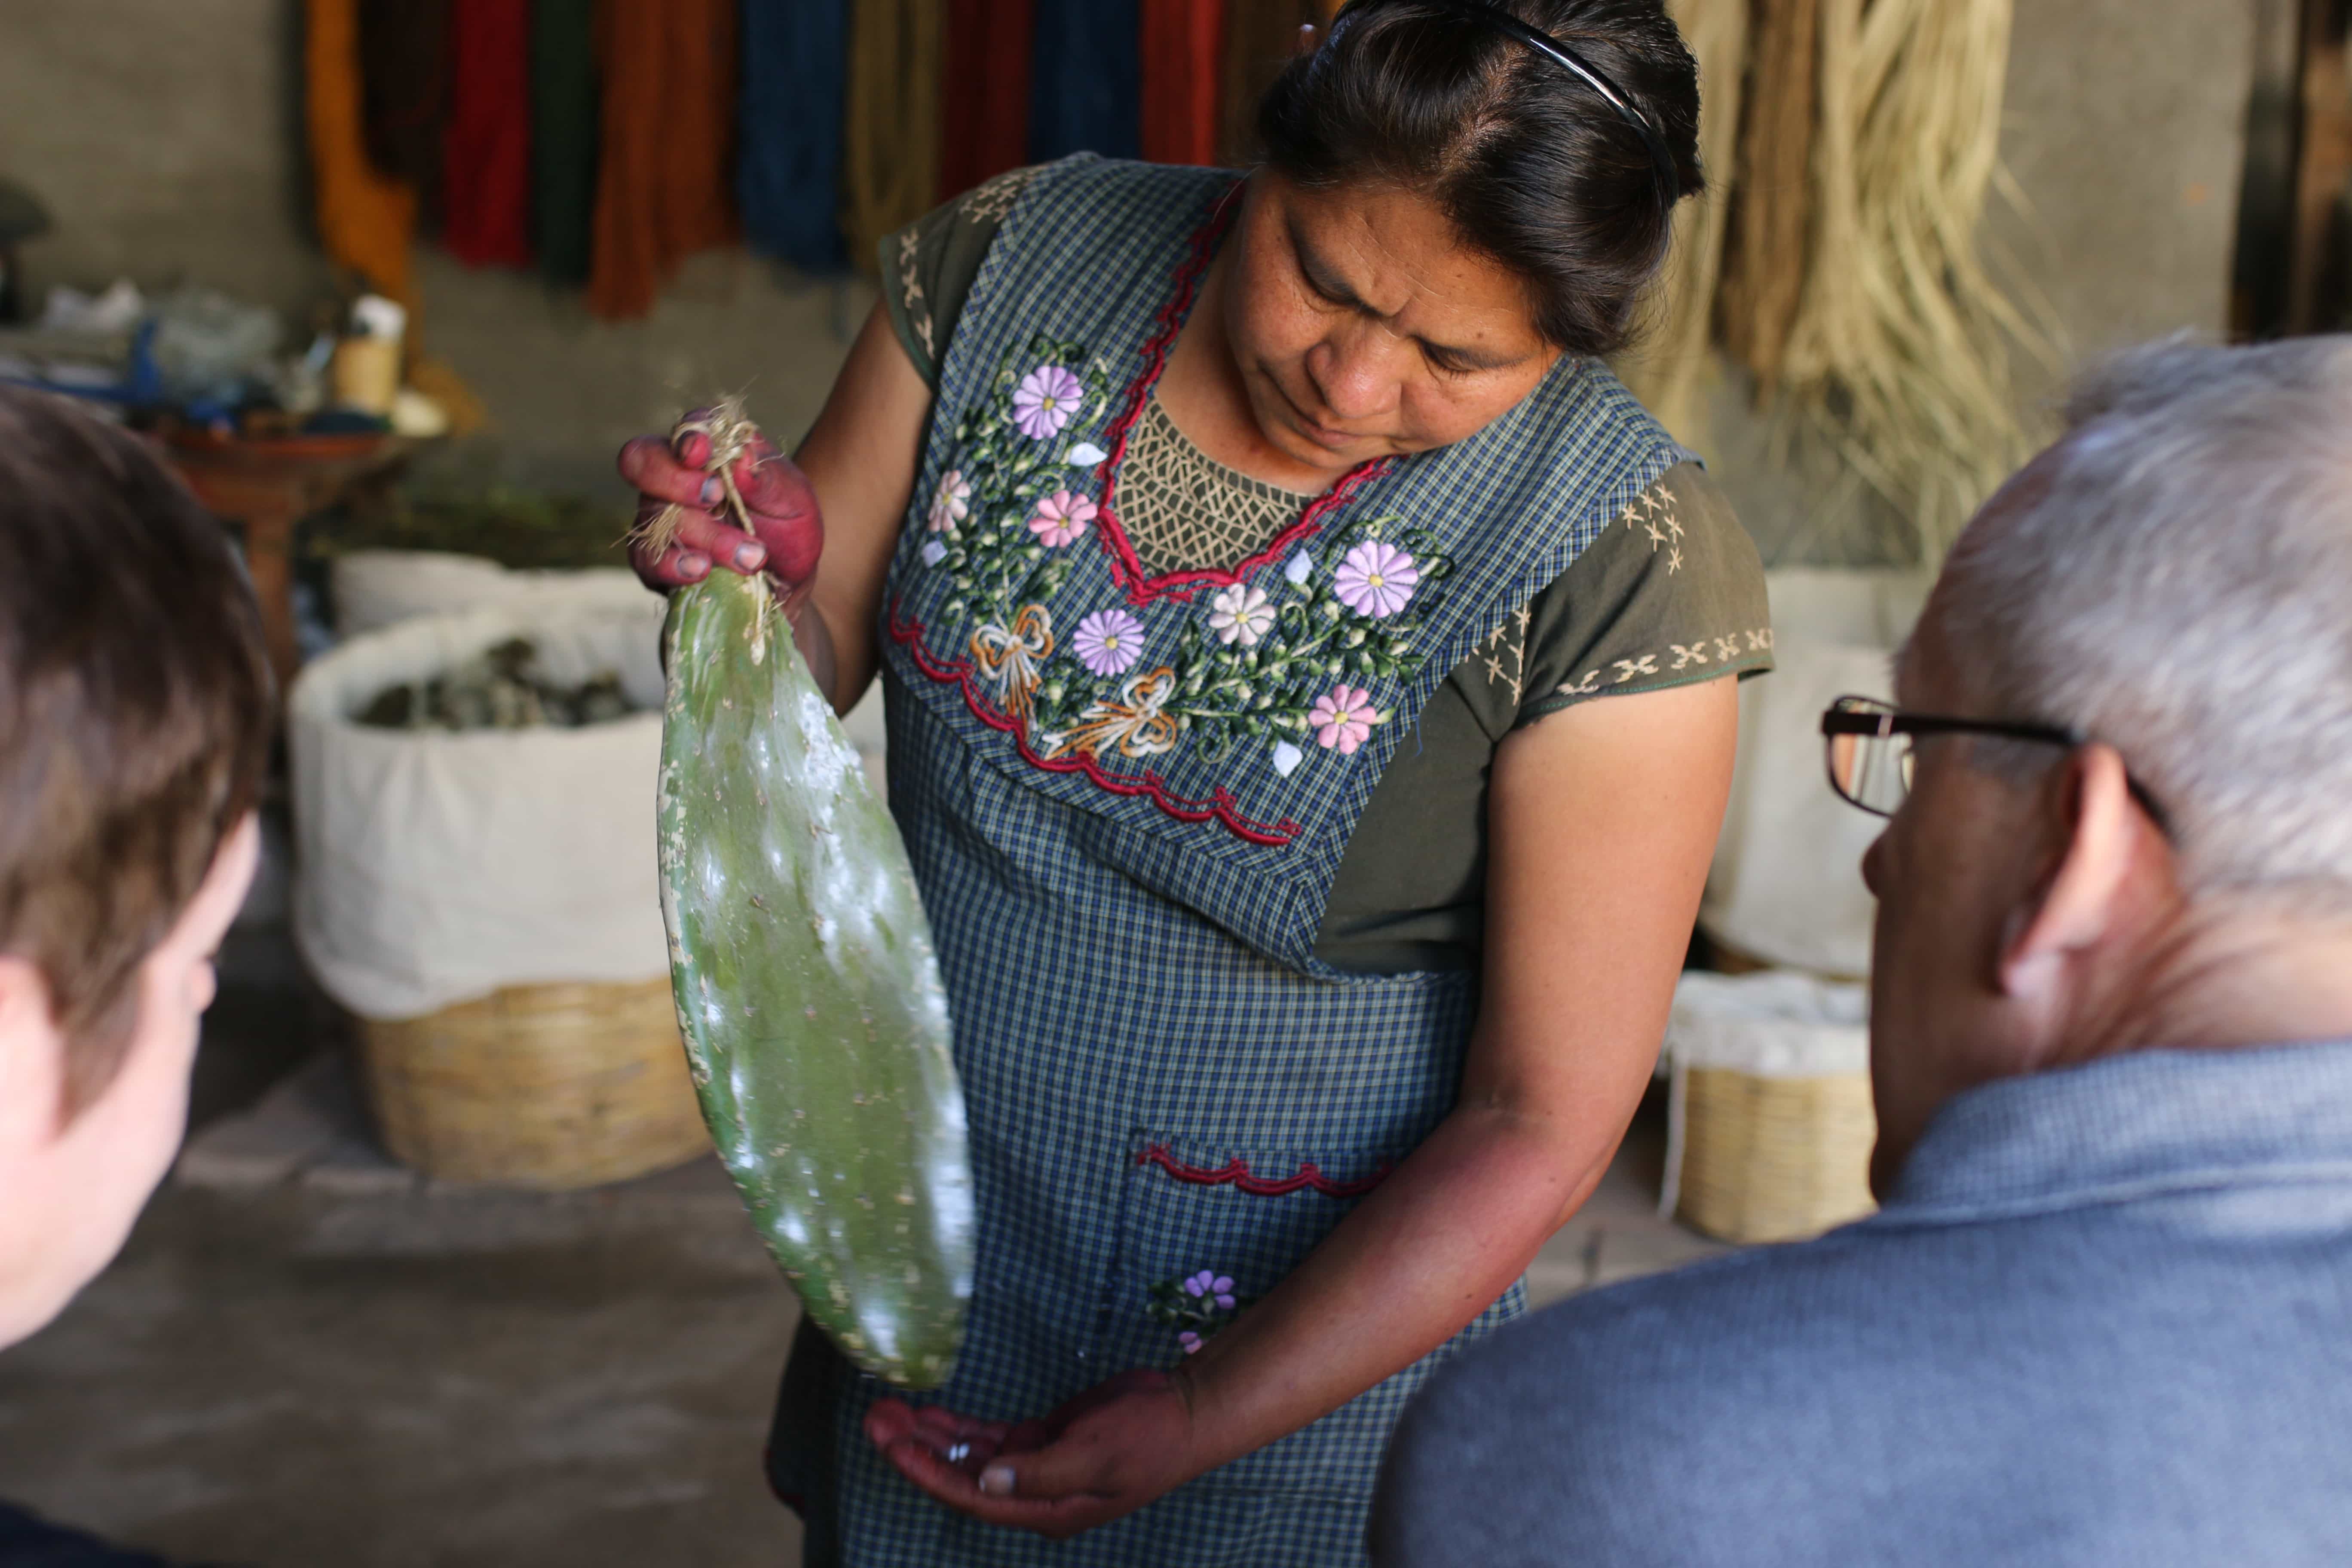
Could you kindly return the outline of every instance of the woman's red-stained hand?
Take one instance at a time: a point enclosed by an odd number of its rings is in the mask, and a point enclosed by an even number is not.
[[[761,436],[738,462],[731,476],[750,514],[748,533],[724,520],[724,492],[718,478],[703,470],[709,456],[709,438],[691,431],[672,443],[652,436],[636,438],[622,447],[617,462],[621,476],[640,492],[639,531],[669,505],[680,509],[674,541],[657,552],[642,543],[631,547],[631,563],[647,585],[664,591],[705,578],[716,563],[746,574],[765,569],[776,575],[789,602],[802,596],[814,580],[824,541],[823,513],[807,477]]]
[[[1208,1468],[1199,1461],[1192,1405],[1180,1375],[1135,1370],[1088,1391],[1041,1419],[1014,1426],[972,1420],[935,1406],[918,1409],[898,1399],[879,1399],[866,1416],[866,1434],[909,1481],[945,1506],[985,1522],[1064,1539],[1118,1519],[1159,1499]]]

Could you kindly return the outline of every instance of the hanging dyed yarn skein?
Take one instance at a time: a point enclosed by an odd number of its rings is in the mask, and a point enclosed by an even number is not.
[[[531,0],[453,0],[449,113],[443,138],[442,221],[444,243],[452,253],[471,265],[524,267],[530,263]]]
[[[737,185],[747,237],[755,248],[807,270],[828,270],[841,264],[843,247],[839,222],[848,15],[845,0],[742,0],[741,153]]]
[[[609,319],[643,316],[685,256],[735,237],[736,222],[725,179],[733,151],[736,89],[735,8],[730,0],[604,0],[598,13],[598,58],[604,87],[593,268],[589,289],[592,310]]]
[[[881,241],[933,206],[940,159],[940,93],[944,19],[934,0],[852,0],[840,222],[851,261],[861,269],[873,270]]]
[[[1031,71],[1034,17],[1032,0],[947,0],[945,71],[940,89],[940,146],[937,196],[943,202],[1027,161]]]
[[[1139,0],[1036,0],[1029,133],[1029,160],[1041,163],[1085,150],[1118,159],[1140,156]]]
[[[1225,0],[1141,0],[1141,149],[1143,157],[1154,163],[1213,164],[1217,160],[1219,94],[1222,83],[1226,12]]]

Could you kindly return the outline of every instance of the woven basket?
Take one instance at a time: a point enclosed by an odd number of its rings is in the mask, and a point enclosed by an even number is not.
[[[358,1023],[366,1078],[383,1141],[396,1159],[438,1179],[561,1191],[627,1179],[686,1162],[710,1148],[687,1068],[667,980],[629,984],[562,984],[512,987],[412,1020]]]
[[[1690,1067],[1680,1069],[1682,1138],[1678,1215],[1686,1224],[1720,1239],[1745,1244],[1801,1239],[1871,1213],[1875,1205],[1868,1186],[1868,1167],[1876,1132],[1868,1076],[1768,1077],[1727,1068]]]

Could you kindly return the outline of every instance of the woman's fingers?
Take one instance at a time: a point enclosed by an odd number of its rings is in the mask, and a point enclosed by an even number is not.
[[[1098,1443],[1065,1438],[1025,1452],[1006,1452],[984,1467],[977,1480],[980,1491],[992,1498],[1050,1500],[1070,1498],[1111,1498],[1117,1491],[1108,1457]]]
[[[745,575],[759,571],[768,563],[768,551],[761,542],[698,509],[676,508],[668,523],[672,538],[657,550],[643,541],[632,546],[629,557],[641,578],[656,588],[673,587],[705,578],[715,562]],[[639,509],[640,535],[667,507],[649,500]]]
[[[737,489],[750,511],[765,516],[793,519],[815,510],[814,493],[803,472],[761,437],[754,441],[751,450],[738,461],[732,472]]]
[[[639,492],[656,500],[689,507],[715,506],[723,498],[724,487],[715,476],[705,474],[699,467],[684,464],[666,442],[652,437],[640,437],[626,443],[618,454],[617,466],[622,478]]]
[[[759,571],[767,563],[767,549],[758,539],[706,512],[681,509],[675,519],[675,543],[687,550],[702,552],[714,561],[746,575]]]
[[[824,543],[822,510],[806,476],[762,437],[756,437],[728,475],[744,514],[720,510],[730,500],[727,482],[704,470],[711,454],[710,438],[701,431],[688,431],[670,442],[645,436],[625,445],[617,460],[620,473],[641,492],[640,530],[667,506],[679,509],[672,522],[676,543],[659,552],[635,549],[631,559],[643,580],[660,589],[702,579],[714,564],[746,574],[764,569],[773,574],[788,592],[801,589],[814,577]],[[745,523],[748,533],[730,526],[731,520]]]

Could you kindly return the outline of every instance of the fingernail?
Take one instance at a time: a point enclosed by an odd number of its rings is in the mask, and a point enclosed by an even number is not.
[[[690,553],[680,557],[677,563],[677,568],[680,574],[690,580],[697,580],[704,576],[709,569],[709,561],[704,555]]]
[[[765,562],[765,547],[756,544],[747,544],[737,548],[733,558],[736,565],[746,571],[755,570]]]
[[[706,506],[715,505],[724,493],[723,486],[718,477],[714,476],[705,479],[700,493],[700,502]]]
[[[993,1495],[1010,1495],[1014,1489],[1015,1478],[1013,1469],[1007,1465],[996,1464],[986,1468],[978,1479],[978,1489],[984,1493]]]

